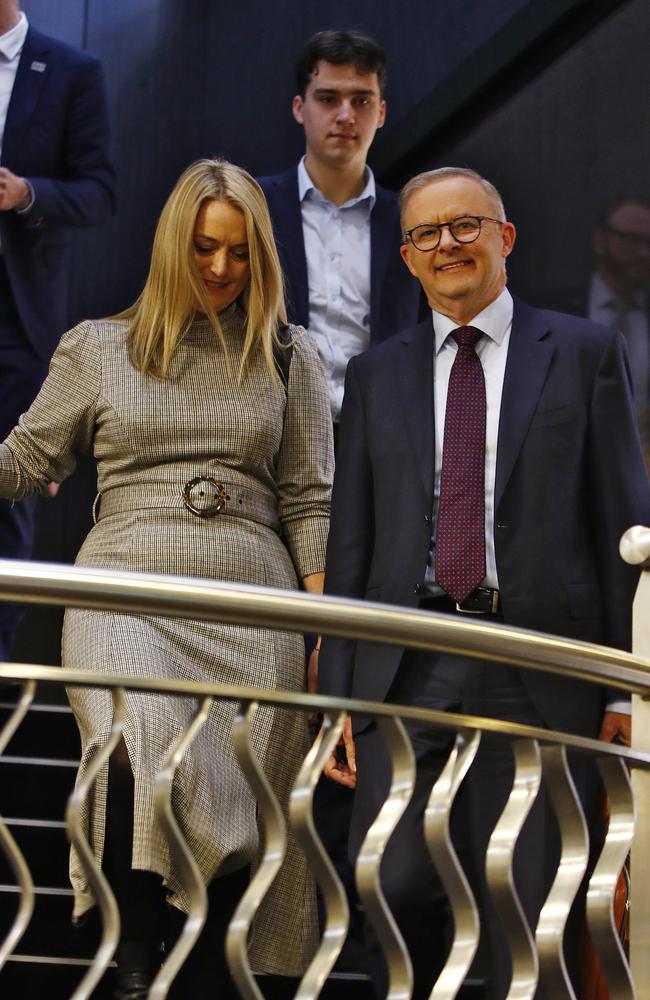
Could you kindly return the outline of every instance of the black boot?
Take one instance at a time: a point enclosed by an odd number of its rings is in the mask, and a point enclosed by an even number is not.
[[[168,1000],[223,1000],[229,996],[238,996],[231,979],[225,955],[224,942],[228,924],[250,880],[250,872],[247,868],[213,880],[208,887],[208,916],[198,941],[179,972],[170,989]],[[166,936],[167,950],[171,950],[182,930],[186,919],[186,915],[170,906],[168,929]]]
[[[146,1000],[159,965],[159,952],[149,944],[138,942],[120,942],[115,957],[117,966],[115,978],[114,1000]]]
[[[116,978],[116,986],[114,994],[114,1000],[144,1000],[148,997],[150,988],[154,978],[148,973],[140,971],[118,971]]]

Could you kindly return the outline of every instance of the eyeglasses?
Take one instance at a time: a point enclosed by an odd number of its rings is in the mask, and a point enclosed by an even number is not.
[[[487,220],[502,225],[503,220],[480,216],[462,216],[451,221],[438,224],[426,223],[418,225],[403,233],[401,243],[406,244],[409,240],[417,250],[424,252],[436,250],[440,242],[443,229],[447,227],[454,240],[461,243],[471,243],[477,240],[481,232],[482,223]]]
[[[607,223],[604,227],[608,232],[615,236],[631,248],[638,251],[646,251],[650,250],[650,237],[628,231],[621,230]]]

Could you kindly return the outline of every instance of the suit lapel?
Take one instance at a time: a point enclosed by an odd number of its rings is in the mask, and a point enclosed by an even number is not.
[[[302,224],[301,204],[299,198],[297,166],[283,174],[282,183],[278,190],[280,205],[280,212],[274,212],[274,220],[276,227],[276,238],[282,249],[282,258],[293,306],[291,313],[300,325],[309,326],[309,298],[307,265]]]
[[[542,312],[531,308],[515,299],[513,321],[503,386],[498,434],[495,497],[495,511],[498,507],[527,433],[529,424],[536,409],[540,394],[545,383],[554,348],[548,335],[550,327]]]
[[[375,204],[371,212],[370,223],[370,325],[372,341],[376,340],[380,322],[381,310],[381,293],[384,277],[387,271],[390,255],[396,253],[397,249],[393,244],[391,230],[394,226],[395,210],[394,203],[389,200],[381,188],[377,187]]]
[[[49,71],[48,66],[49,44],[47,39],[30,28],[27,33],[17,70],[11,97],[7,112],[2,153],[3,162],[12,155],[14,143],[26,129],[36,106],[41,90]],[[34,63],[46,66],[41,70],[32,68]]]
[[[434,412],[433,389],[433,326],[430,318],[400,335],[403,350],[397,374],[402,415],[407,429],[407,435],[416,458],[416,462],[426,495],[431,499],[433,491],[434,469]]]

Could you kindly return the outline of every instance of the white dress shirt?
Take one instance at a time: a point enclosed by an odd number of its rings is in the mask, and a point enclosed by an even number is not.
[[[349,360],[368,348],[370,341],[370,215],[376,199],[375,180],[370,168],[366,168],[366,183],[360,195],[339,206],[326,199],[314,185],[306,169],[303,157],[298,166],[298,182],[308,277],[309,301],[309,330],[315,340],[328,383],[333,421],[339,420],[343,396],[345,372]]]
[[[0,156],[1,152],[7,114],[16,75],[28,28],[28,23],[25,14],[21,12],[18,23],[7,32],[0,36]]]
[[[502,393],[513,314],[513,299],[505,287],[501,294],[466,325],[480,329],[484,335],[477,342],[476,351],[483,367],[486,395],[485,498],[485,538],[486,576],[482,582],[483,586],[498,589],[498,581],[494,542],[494,496],[496,476],[497,444]],[[433,530],[431,551],[425,580],[432,593],[442,592],[435,585],[435,538],[437,526],[446,406],[449,377],[458,347],[451,334],[459,324],[433,310],[432,315],[434,334],[434,405],[435,447]]]
[[[2,154],[2,150],[7,114],[18,67],[29,25],[25,14],[21,12],[17,24],[7,32],[0,36],[0,159]],[[19,214],[25,214],[31,210],[34,200],[34,193],[31,183],[27,181],[30,192],[29,203],[16,210]]]

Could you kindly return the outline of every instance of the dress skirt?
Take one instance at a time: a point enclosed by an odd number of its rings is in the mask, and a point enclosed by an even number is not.
[[[0,450],[0,496],[21,498],[71,474],[78,455],[92,450],[98,462],[99,516],[77,556],[78,565],[294,589],[301,578],[323,571],[333,464],[329,396],[314,344],[306,332],[292,327],[292,353],[286,382],[272,376],[260,351],[239,369],[247,316],[237,302],[219,316],[221,335],[206,318],[196,317],[178,345],[166,380],[150,378],[131,365],[126,320],[87,321],[63,336],[40,394]],[[69,608],[65,614],[62,661],[67,668],[127,676],[210,682],[293,692],[305,689],[304,643],[300,635],[254,627]],[[206,882],[259,860],[259,839],[255,800],[232,751],[231,728],[236,705],[215,700],[206,722],[175,773],[172,791],[173,811]],[[154,781],[173,742],[188,725],[197,707],[195,699],[129,691],[123,735],[135,781],[133,867],[160,874],[172,905],[187,910],[187,899],[154,811]],[[299,975],[312,953],[316,935],[314,886],[296,842],[290,838],[287,859],[256,915],[250,944],[251,962],[257,971]],[[308,747],[305,715],[261,706],[254,722],[253,747],[286,813],[291,787]],[[110,691],[71,688],[68,695],[80,729],[82,748],[80,779],[109,738],[114,713]],[[90,842],[99,861],[103,856],[108,774],[106,765],[91,791],[86,818]],[[183,491],[200,480],[199,497],[213,479],[222,484],[228,497],[225,511],[201,518],[183,504]],[[95,903],[77,855],[70,855],[76,918]]]

